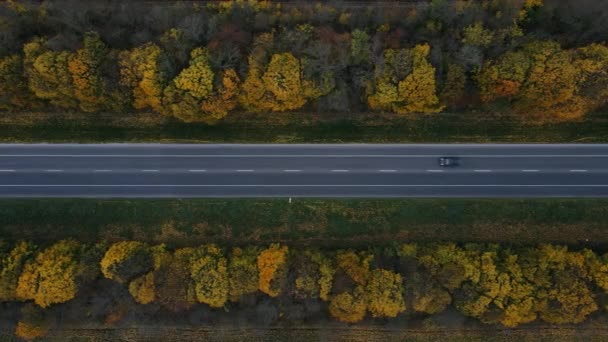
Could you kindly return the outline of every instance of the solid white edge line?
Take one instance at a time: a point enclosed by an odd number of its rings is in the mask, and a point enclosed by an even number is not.
[[[444,155],[434,154],[426,154],[422,155],[418,154],[363,154],[359,155],[355,154],[327,154],[291,155],[271,154],[267,155],[263,154],[254,155],[250,154],[246,155],[214,155],[202,154],[198,155],[194,154],[172,155],[144,155],[114,154],[101,154],[97,155],[83,154],[51,154],[47,155],[41,154],[0,154],[0,157],[81,157],[85,158],[102,157],[147,158],[206,158],[257,158],[261,157],[296,158],[334,158],[338,157],[355,158],[361,157],[370,158],[438,158]],[[464,154],[457,156],[461,158],[503,158],[507,157],[520,158],[535,158],[539,157],[556,158],[593,158],[595,157],[608,158],[608,154],[595,155],[591,154],[583,155],[540,155],[488,154],[482,154],[468,155]]]
[[[420,187],[475,187],[479,188],[486,187],[543,187],[565,187],[569,188],[584,187],[608,187],[608,184],[516,184],[506,184],[502,185],[494,184],[406,184],[339,184],[335,185],[327,184],[239,184],[117,184],[115,185],[107,184],[32,184],[0,184],[0,187],[413,187],[411,188]]]

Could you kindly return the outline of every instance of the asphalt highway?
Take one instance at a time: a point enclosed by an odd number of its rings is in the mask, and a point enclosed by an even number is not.
[[[85,145],[80,144],[0,144],[0,197],[370,197],[608,197],[608,145],[527,145],[467,144],[374,145],[360,144],[321,145],[241,145],[119,144]],[[438,157],[452,156],[460,158],[460,166],[452,168],[438,167]]]

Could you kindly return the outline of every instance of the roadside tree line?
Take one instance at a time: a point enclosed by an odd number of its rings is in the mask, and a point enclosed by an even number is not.
[[[113,286],[124,287],[135,302],[145,306],[155,305],[173,314],[190,310],[199,305],[205,305],[211,310],[232,310],[267,298],[282,302],[317,302],[326,308],[329,317],[347,323],[356,323],[370,318],[389,319],[401,316],[417,317],[438,314],[450,308],[484,323],[512,327],[537,321],[553,324],[574,324],[583,322],[590,314],[606,309],[608,288],[608,254],[600,255],[588,249],[571,250],[564,246],[550,245],[511,248],[493,244],[467,244],[461,246],[449,243],[420,245],[410,244],[384,248],[328,250],[293,248],[278,244],[226,248],[212,244],[171,250],[164,245],[150,245],[136,241],[124,241],[113,243],[85,244],[72,240],[63,240],[46,247],[38,247],[26,242],[0,244],[0,302],[18,302],[35,303],[22,306],[21,320],[17,324],[16,335],[29,338],[45,334],[53,325],[40,318],[44,312],[78,299],[85,292],[100,299],[81,304],[93,311],[97,301],[111,301],[105,288]],[[99,316],[105,323],[120,320],[121,299],[114,298],[114,304]]]
[[[232,112],[247,111],[270,115],[274,112],[314,110],[330,117],[332,112],[373,111],[407,114],[416,113],[438,113],[445,110],[473,109],[515,113],[527,121],[546,122],[577,120],[604,105],[608,96],[608,47],[600,41],[573,42],[558,34],[538,33],[538,17],[554,9],[552,2],[526,0],[518,4],[498,1],[489,3],[436,1],[419,13],[414,9],[394,9],[399,18],[373,7],[366,8],[369,13],[382,12],[365,21],[365,11],[322,5],[283,8],[270,2],[229,2],[201,7],[167,6],[156,8],[184,18],[180,23],[169,22],[133,41],[123,41],[97,21],[71,26],[49,27],[50,17],[57,16],[56,21],[74,21],[51,5],[20,5],[15,1],[3,4],[4,24],[10,28],[5,39],[13,45],[0,50],[0,108],[15,113],[36,110],[64,110],[88,112],[125,113],[131,111],[154,111],[188,122],[215,123]],[[104,19],[98,7],[92,7],[85,10],[92,18]],[[129,5],[122,9],[105,8],[121,19]],[[25,27],[27,23],[53,33],[45,35]],[[128,21],[117,23],[117,31],[131,30]],[[141,23],[144,32],[149,23]]]

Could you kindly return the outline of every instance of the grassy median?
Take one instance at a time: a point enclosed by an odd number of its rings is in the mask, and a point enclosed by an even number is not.
[[[23,199],[0,200],[0,236],[10,240],[27,239],[42,243],[70,237],[85,241],[113,240],[126,238],[177,245],[196,244],[212,241],[233,244],[279,241],[307,245],[347,245],[388,244],[398,241],[442,241],[465,242],[469,241],[532,244],[547,242],[598,247],[608,243],[608,199],[356,199],[348,200],[294,199],[291,204],[285,199],[221,199],[145,200]]]

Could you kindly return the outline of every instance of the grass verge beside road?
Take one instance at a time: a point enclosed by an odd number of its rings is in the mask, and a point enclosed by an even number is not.
[[[181,123],[163,116],[145,113],[124,115],[39,113],[20,116],[0,115],[0,142],[152,142],[225,143],[340,143],[352,142],[381,143],[463,142],[474,143],[497,142],[539,142],[554,143],[577,142],[583,143],[608,142],[608,123],[605,114],[590,115],[584,122],[577,122],[537,125],[527,124],[510,117],[470,113],[401,116],[373,114],[337,114],[330,120],[308,113],[287,113],[267,115],[236,114],[227,121],[214,126],[192,123]]]
[[[608,199],[356,199],[346,200],[296,199],[290,204],[287,199],[218,199],[148,200],[44,199],[0,199],[0,236],[9,240],[27,239],[42,243],[70,237],[85,241],[98,241],[102,239],[130,239],[175,245],[199,244],[213,241],[228,244],[283,242],[302,245],[329,246],[344,246],[377,245],[403,241],[426,242],[442,241],[461,242],[489,242],[519,244],[556,243],[587,246],[598,248],[608,244]]]

